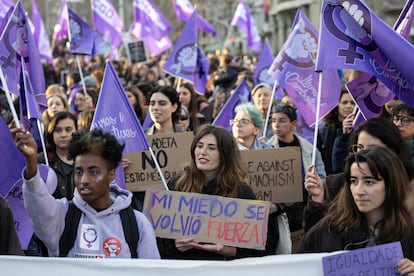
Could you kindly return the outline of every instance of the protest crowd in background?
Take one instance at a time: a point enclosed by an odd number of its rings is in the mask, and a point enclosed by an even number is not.
[[[167,36],[172,27],[151,1],[146,1],[147,9],[134,4],[134,21],[129,32],[144,41],[143,61],[133,59],[130,52],[121,52],[123,25],[115,20],[109,25],[98,11],[93,11],[95,30],[70,9],[70,4],[63,0],[52,44],[48,51],[39,46],[41,19],[34,3],[33,14],[34,34],[27,23],[21,26],[10,21],[13,16],[25,23],[28,18],[20,2],[10,4],[12,14],[3,14],[0,41],[1,56],[8,51],[14,62],[0,61],[2,90],[0,96],[0,108],[3,120],[0,129],[5,154],[0,159],[0,165],[5,167],[1,192],[0,254],[36,256],[59,256],[59,237],[49,237],[51,224],[64,232],[63,217],[58,223],[47,216],[47,207],[40,201],[42,215],[53,223],[41,226],[34,211],[16,213],[16,208],[23,209],[23,200],[16,195],[20,188],[32,201],[38,192],[59,211],[50,214],[64,216],[71,200],[84,206],[83,215],[90,207],[95,216],[112,208],[86,199],[77,160],[90,152],[103,154],[89,162],[102,162],[108,165],[107,187],[114,193],[104,199],[122,198],[133,207],[139,225],[138,258],[157,258],[222,260],[280,254],[313,253],[358,249],[400,241],[403,255],[395,266],[400,274],[414,275],[414,198],[410,186],[414,169],[414,80],[411,67],[414,48],[407,40],[406,25],[411,26],[413,1],[408,1],[393,30],[382,22],[360,1],[351,1],[364,15],[372,17],[358,25],[341,5],[322,4],[323,11],[339,18],[359,31],[363,38],[339,36],[332,32],[334,22],[323,18],[319,32],[299,8],[288,39],[275,55],[269,42],[260,38],[246,3],[241,0],[231,25],[245,31],[249,53],[204,53],[197,43],[199,29],[214,36],[216,30],[191,7],[191,12],[180,10],[180,1],[173,1],[179,19],[187,22],[174,45]],[[247,200],[269,201],[265,220],[257,210],[256,219],[263,220],[264,235],[244,248],[238,243],[198,242],[193,238],[158,236],[156,241],[150,225],[158,225],[149,212],[145,196],[157,198],[148,188],[128,191],[127,186],[138,178],[135,153],[157,147],[167,149],[176,146],[174,138],[186,133],[193,133],[185,146],[180,148],[178,160],[186,160],[188,164],[161,176],[153,175],[168,190]],[[249,168],[240,161],[254,151],[266,153],[268,160],[295,146],[295,172],[285,178],[300,179],[299,196],[293,201],[273,200],[275,190],[259,192],[249,185]],[[72,146],[88,132],[102,140],[117,138],[122,145],[123,157],[117,168],[106,163],[108,156],[89,145],[78,152]],[[101,254],[86,254],[93,243],[85,239],[67,255],[73,257],[129,257],[128,253],[117,254],[108,240]],[[81,223],[82,231],[112,233],[107,222],[97,222],[89,217]],[[344,62],[334,50],[348,44],[363,50],[344,56],[353,62]],[[14,232],[12,215],[26,223],[19,226],[30,228],[22,241],[20,229]],[[259,177],[268,181],[263,186],[270,186],[279,168],[273,167]],[[398,45],[398,51],[373,39],[387,35]],[[43,178],[39,164],[54,171],[56,186],[50,186],[52,176],[49,172]],[[123,247],[132,249],[122,221],[115,232],[124,230]],[[26,46],[27,52],[18,46],[9,49],[10,39]],[[32,33],[23,42],[17,34],[24,31]],[[39,182],[48,186],[39,191],[33,188]],[[155,167],[154,154],[145,161]],[[166,48],[158,47],[156,41],[165,41]],[[167,222],[160,213],[160,226]],[[97,128],[112,134],[95,133]],[[156,16],[158,24],[151,21]]]

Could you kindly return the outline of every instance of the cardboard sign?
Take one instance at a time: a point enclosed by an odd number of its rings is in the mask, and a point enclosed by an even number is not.
[[[303,201],[302,162],[299,147],[285,147],[281,148],[252,150],[241,151],[242,158],[246,166],[248,174],[248,183],[254,192],[258,200],[269,201],[273,203],[292,202],[299,202]]]
[[[140,40],[140,41],[127,42],[127,51],[128,57],[132,64],[133,63],[143,63],[148,61],[148,57],[144,43],[144,41]]]
[[[167,181],[181,171],[187,165],[189,165],[190,152],[190,148],[193,138],[193,132],[182,132],[180,133],[161,134],[149,135],[147,137],[150,145],[166,180]],[[158,189],[164,187],[160,176],[153,159],[149,151],[145,150],[140,152],[124,155],[125,158],[131,161],[131,165],[124,170],[126,186],[129,191],[145,191],[149,189]]]
[[[400,242],[396,242],[355,250],[344,253],[331,255],[322,258],[324,274],[326,276],[330,276],[373,275],[395,275],[395,267],[398,261],[404,258]]]
[[[243,248],[264,249],[266,244],[269,209],[270,204],[262,201],[231,198],[195,193],[188,193],[172,191],[158,190],[146,191],[146,194],[143,212],[147,217],[153,226],[158,237],[177,239],[176,238],[194,237],[198,242],[219,243],[225,245],[239,247]]]

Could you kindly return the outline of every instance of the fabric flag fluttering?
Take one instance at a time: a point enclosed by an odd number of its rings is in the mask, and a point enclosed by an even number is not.
[[[195,9],[189,0],[173,0],[172,2],[177,19],[185,22],[189,20]],[[216,37],[217,33],[217,32],[214,26],[209,23],[208,21],[198,14],[197,15],[197,27],[207,33],[211,33],[213,37]]]
[[[34,26],[34,30],[33,32],[34,38],[39,50],[40,58],[46,60],[49,64],[53,64],[53,58],[48,36],[41,16],[36,4],[35,0],[32,0],[32,21]]]
[[[246,103],[251,102],[251,91],[245,80],[242,80],[228,100],[226,102],[212,124],[217,126],[221,126],[225,128],[230,131],[232,128],[230,124],[230,119],[233,119],[235,115],[235,106]]]
[[[18,1],[8,19],[0,39],[0,51],[3,57],[0,60],[0,66],[6,78],[6,83],[9,91],[17,95],[20,81],[20,74],[22,67],[21,58],[23,59],[29,74],[36,100],[43,112],[47,107],[47,103],[44,92],[45,92],[45,81],[42,64],[40,59],[39,52],[29,25],[29,21],[23,6],[20,1]]]
[[[161,12],[154,4],[151,0],[133,0],[134,14],[134,20],[130,27],[130,31],[136,38],[142,39],[147,37],[151,37],[154,39],[159,40],[165,37],[170,33],[171,29],[171,25],[165,17]]]
[[[362,1],[356,0],[325,1],[322,6],[321,22],[320,23],[321,29],[320,33],[318,55],[316,70],[320,71],[328,69],[350,69],[362,71],[369,73],[375,76],[399,98],[408,104],[414,107],[414,74],[412,74],[412,64],[414,64],[414,47],[404,38],[375,15]]]
[[[150,148],[148,141],[131,105],[129,102],[123,87],[111,62],[108,62],[106,67],[99,97],[91,127],[92,129],[99,128],[107,132],[111,132],[121,144],[125,144],[123,154],[128,154],[148,149]],[[116,176],[117,184],[125,189],[126,185],[122,165],[120,164],[117,169]],[[113,105],[115,101],[117,104]]]
[[[110,0],[91,0],[92,10],[92,20],[95,27],[102,35],[104,39],[108,42],[110,42],[113,48],[117,48],[121,45],[122,41],[122,34],[124,30],[124,26],[116,10],[113,6]]]
[[[247,43],[248,47],[254,51],[254,52],[259,53],[262,47],[261,39],[255,22],[247,5],[244,0],[240,0],[231,23],[231,25],[239,28],[245,32],[247,37]]]
[[[266,39],[258,59],[255,69],[253,73],[253,78],[254,84],[255,86],[261,83],[265,83],[272,87],[274,83],[274,82],[268,71],[274,59],[272,51],[269,43],[267,39]]]
[[[69,22],[67,0],[63,0],[60,8],[58,16],[57,21],[54,27],[53,40],[54,45],[60,43],[63,39],[68,38]]]
[[[379,116],[384,104],[395,97],[394,93],[375,77],[371,74],[363,72],[362,75],[345,85],[359,108],[360,115],[365,119],[367,119]],[[409,0],[405,5],[399,17],[394,25],[394,29],[403,37],[407,39],[409,35],[414,16],[413,7],[414,0]]]
[[[173,44],[172,43],[168,36],[166,36],[159,40],[157,40],[151,37],[147,37],[143,39],[146,46],[151,53],[152,56],[157,56],[161,54],[167,50],[172,47]]]
[[[316,113],[319,78],[319,74],[314,71],[318,41],[318,32],[300,8],[298,9],[292,28],[287,40],[278,54],[269,70],[269,74],[284,88],[293,101],[303,117],[308,126],[312,126],[316,120]],[[320,113],[319,119],[326,115],[337,105],[341,89],[341,84],[337,70],[323,71],[323,80],[321,92]]]
[[[69,50],[72,54],[76,54],[95,55],[105,46],[106,42],[91,26],[75,13],[70,9],[68,9],[69,20],[70,28],[70,43]]]
[[[204,54],[198,46],[197,40],[198,40],[196,25],[197,11],[195,10],[192,16],[183,29],[181,35],[177,40],[171,53],[163,68],[164,71],[177,77],[185,79],[193,83],[196,91],[200,94],[204,95],[207,80],[208,70],[210,63]]]
[[[6,19],[7,21],[7,14],[9,11],[13,6],[14,5],[13,2],[12,2],[8,0],[0,0],[0,25],[1,27],[3,23]]]

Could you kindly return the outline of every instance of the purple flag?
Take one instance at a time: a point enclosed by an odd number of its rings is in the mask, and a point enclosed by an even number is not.
[[[7,14],[9,11],[13,6],[14,5],[13,2],[12,2],[8,0],[0,0],[0,26],[2,26],[7,20]],[[1,31],[0,33],[1,35]]]
[[[232,26],[235,26],[241,29],[246,33],[247,39],[247,44],[250,49],[257,53],[260,52],[262,45],[260,36],[257,27],[249,9],[247,5],[244,0],[240,0],[231,23]]]
[[[48,63],[53,64],[53,58],[51,48],[49,41],[48,35],[45,28],[44,24],[39,11],[36,4],[35,0],[32,0],[32,20],[34,27],[34,33],[33,31],[34,38],[39,50],[40,57],[48,62]]]
[[[298,9],[295,19],[292,25],[292,30],[287,40],[278,54],[269,70],[269,73],[273,79],[278,81],[279,85],[283,87],[296,105],[308,126],[312,126],[316,120],[316,113],[317,99],[319,80],[319,74],[314,71],[315,62],[318,43],[318,34],[315,28],[302,10]],[[320,107],[320,119],[328,113],[337,105],[341,89],[341,84],[337,70],[323,71],[323,78]]]
[[[269,75],[268,71],[274,59],[270,45],[267,39],[266,39],[258,59],[255,69],[253,73],[253,78],[254,84],[255,86],[261,83],[265,83],[273,87],[274,83],[274,81],[270,75]]]
[[[226,102],[212,124],[217,126],[221,126],[225,128],[231,132],[232,127],[230,125],[230,119],[233,119],[235,115],[235,106],[246,103],[251,101],[251,93],[250,89],[245,80],[242,80],[228,100]]]
[[[353,97],[360,110],[365,120],[371,118],[379,116],[383,105],[395,96],[387,87],[374,76],[368,73],[363,73],[361,76],[347,84],[346,86],[348,90]],[[406,4],[399,17],[394,25],[394,29],[404,38],[408,38],[414,16],[413,9],[413,0],[409,0]]]
[[[207,76],[209,64],[208,60],[203,53],[197,46],[197,31],[195,22],[196,22],[197,11],[195,11],[183,29],[181,34],[176,43],[171,54],[165,64],[163,70],[168,73],[177,77],[185,79],[193,83],[196,90],[199,94],[204,94],[205,90],[205,84],[207,80]]]
[[[60,9],[56,24],[55,23],[53,38],[54,44],[57,44],[63,40],[63,39],[68,37],[69,22],[68,9],[67,4],[67,0],[63,0]]]
[[[47,108],[47,103],[44,92],[45,92],[45,81],[42,64],[41,63],[39,53],[32,33],[30,29],[29,22],[22,4],[18,1],[8,19],[8,21],[0,38],[0,51],[2,56],[0,59],[0,66],[6,78],[7,85],[11,93],[18,94],[18,85],[20,81],[20,74],[22,66],[21,59],[22,57],[27,67],[36,100],[44,109]]]
[[[122,34],[124,30],[124,26],[116,10],[113,6],[110,0],[91,0],[92,10],[92,20],[96,29],[102,34],[105,40],[109,42],[115,47],[119,47],[122,42]]]
[[[167,50],[172,47],[173,44],[172,43],[168,36],[166,36],[159,40],[157,40],[151,37],[147,37],[143,39],[145,43],[146,46],[151,53],[152,56],[157,56],[161,54]]]
[[[159,9],[155,6],[151,0],[134,0],[133,3],[135,13],[134,14],[134,21],[130,28],[130,32],[136,37],[140,39],[147,37],[151,37],[157,40],[161,39],[165,37],[169,34],[171,30],[171,26]]]
[[[173,5],[177,19],[181,21],[188,21],[195,10],[192,4],[187,0],[173,0]],[[198,14],[197,15],[197,27],[205,32],[210,33],[212,33],[212,37],[216,37],[217,33],[217,32],[214,26],[212,25],[205,19]]]
[[[78,54],[95,55],[105,46],[106,42],[96,31],[91,28],[91,26],[75,13],[70,9],[68,9],[69,18],[70,26],[70,49],[69,49],[72,54]]]
[[[18,236],[23,249],[26,249],[31,239],[33,234],[33,230],[28,216],[24,205],[24,201],[22,195],[22,191],[23,181],[21,177],[17,182],[12,188],[8,194],[5,198],[6,199],[13,214],[13,217],[15,221],[15,225]],[[57,177],[55,172],[49,167],[40,163],[38,167],[41,178],[46,182],[48,193],[51,194],[55,191],[57,184]],[[23,166],[19,171],[21,175],[24,164]]]
[[[145,130],[151,127],[154,123],[151,118],[150,113],[151,112],[147,112],[145,119],[143,123],[143,129]]]
[[[91,128],[99,128],[107,132],[111,132],[121,144],[125,144],[125,146],[123,154],[128,154],[144,150],[150,148],[148,141],[131,105],[130,104],[122,85],[117,75],[115,70],[110,62],[107,62],[101,89]],[[126,188],[122,165],[118,165],[116,176],[118,186]]]
[[[339,1],[325,1],[322,6],[320,41],[320,46],[318,50],[317,70],[336,69],[340,68],[358,70],[370,73],[375,76],[395,94],[399,98],[410,105],[414,105],[414,74],[412,74],[412,65],[414,62],[414,48],[410,43],[377,17],[363,2],[356,0],[351,0],[345,1],[341,0]],[[357,21],[351,14],[358,16]]]

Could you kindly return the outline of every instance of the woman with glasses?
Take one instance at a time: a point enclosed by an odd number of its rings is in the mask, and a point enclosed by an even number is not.
[[[297,117],[296,110],[291,106],[284,104],[278,104],[274,109],[271,116],[272,128],[274,135],[266,142],[275,148],[284,147],[299,147],[301,152],[302,162],[302,172],[312,164],[312,160],[313,146],[304,138],[294,133]],[[303,210],[307,200],[307,194],[304,190],[303,197],[303,201],[285,206],[289,221],[291,231],[296,231],[302,229]],[[316,167],[322,179],[326,177],[324,165],[321,155],[317,150],[315,160]]]
[[[232,131],[233,135],[238,143],[239,150],[255,149],[266,148],[273,148],[268,144],[259,140],[257,136],[262,131],[264,122],[261,114],[257,107],[250,103],[238,105],[235,109],[236,113],[234,119],[230,120],[230,124],[232,127]]]
[[[190,116],[190,129],[193,131],[201,124],[209,122],[209,116],[206,116],[210,111],[200,109],[199,101],[201,100],[199,96],[196,92],[192,83],[187,82],[183,82],[177,90],[179,96],[180,104],[186,106],[189,112]]]
[[[180,108],[180,115],[177,123],[180,128],[182,132],[192,131],[190,128],[190,115],[188,110],[186,106],[182,104]]]
[[[413,180],[413,168],[409,151],[397,127],[389,120],[379,117],[370,119],[361,124],[353,133],[349,135],[349,146],[341,146],[349,152],[356,152],[374,145],[388,148],[397,154],[407,171],[409,178]],[[305,231],[307,231],[323,217],[327,209],[329,204],[336,196],[344,184],[344,173],[332,174],[327,176],[325,184],[323,182],[317,170],[310,166],[307,169],[304,181],[305,188],[309,194],[308,202],[304,213]]]
[[[397,126],[400,131],[403,138],[409,146],[411,150],[412,161],[414,165],[414,108],[411,107],[404,103],[396,106],[392,111],[392,119],[393,123]]]
[[[232,198],[255,199],[255,195],[249,186],[245,183],[246,173],[241,160],[240,152],[237,147],[236,141],[233,137],[226,129],[208,124],[198,127],[191,145],[191,162],[189,166],[185,168],[183,172],[170,180],[168,184],[171,190],[186,192],[198,193],[228,197]],[[159,249],[162,258],[173,259],[208,260],[227,260],[245,257],[262,256],[264,252],[258,250],[238,248],[221,244],[201,243],[190,237],[176,240],[168,239],[159,239]]]
[[[366,149],[350,154],[346,161],[344,175],[345,184],[321,221],[308,231],[299,252],[308,253],[329,252],[341,250],[350,250],[368,247],[393,242],[400,241],[405,259],[400,260],[396,266],[396,272],[400,275],[414,275],[409,273],[414,273],[414,247],[414,229],[409,213],[404,204],[409,188],[409,179],[402,163],[397,155],[391,150],[382,146],[372,146]]]

